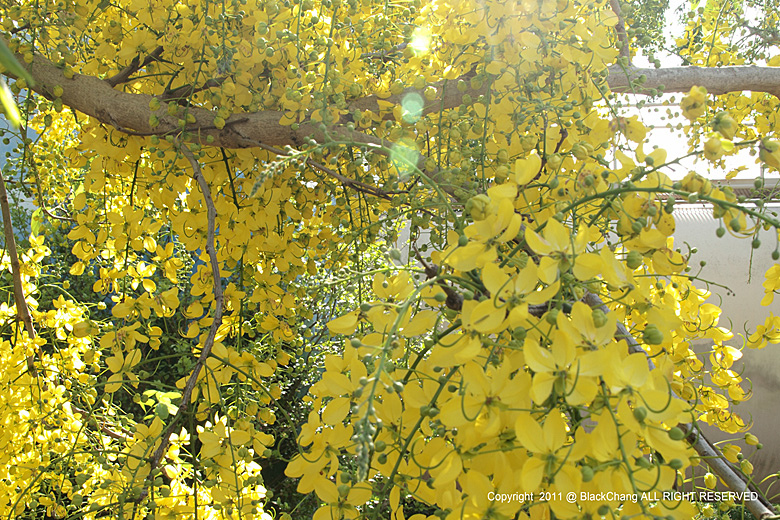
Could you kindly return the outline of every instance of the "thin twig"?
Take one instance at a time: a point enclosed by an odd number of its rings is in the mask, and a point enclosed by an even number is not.
[[[150,52],[142,62],[140,60],[140,56],[136,56],[127,67],[112,77],[105,80],[108,84],[114,87],[122,83],[129,81],[131,75],[143,68],[152,62],[158,60],[163,51],[163,46],[159,46]]]
[[[198,377],[212,349],[218,329],[222,322],[223,292],[219,266],[215,246],[215,231],[216,209],[211,194],[210,189],[197,160],[191,151],[183,143],[179,143],[181,152],[189,161],[193,170],[193,177],[198,183],[204,198],[207,209],[207,235],[206,250],[211,265],[214,287],[214,302],[215,308],[214,317],[199,357],[187,381],[183,390],[180,404],[175,415],[166,427],[162,434],[160,444],[153,454],[150,463],[150,473],[140,499],[144,498],[148,493],[149,482],[154,478],[155,470],[159,466],[170,443],[170,438],[176,426],[180,421],[190,406],[193,391],[197,383]]]
[[[76,222],[76,220],[70,217],[64,217],[53,214],[46,206],[43,199],[39,174],[32,155],[30,158],[30,167],[36,179],[35,185],[39,207],[45,215],[53,219],[70,222]]]
[[[125,428],[120,427],[121,433],[114,430],[106,423],[102,421],[98,421],[90,412],[81,408],[72,405],[71,408],[74,412],[79,414],[96,424],[100,431],[112,438],[126,442],[133,438],[133,433]]]
[[[208,89],[220,86],[227,78],[227,76],[217,78],[212,78],[203,83],[203,85],[197,87],[193,85],[186,85],[169,90],[167,90],[158,98],[163,101],[188,98],[194,94]]]
[[[462,309],[464,297],[458,293],[443,280],[439,280],[438,284],[446,294],[445,305],[450,309],[458,311]],[[423,258],[421,253],[415,244],[411,244],[418,260],[423,266],[427,279],[431,279],[439,275],[440,269],[436,264],[428,264]]]
[[[629,42],[626,30],[624,18],[620,7],[619,0],[610,0],[610,7],[618,18],[618,22],[615,26],[616,33],[619,41],[620,41],[620,48],[619,50],[620,56],[630,59]]]
[[[387,200],[391,200],[390,193],[384,191],[376,187],[344,176],[320,163],[309,158],[306,158],[306,164],[314,168],[319,170],[350,188],[379,198],[383,198]],[[253,140],[252,144],[277,155],[284,157],[290,157],[289,153],[281,149]]]
[[[405,42],[395,46],[388,50],[377,51],[373,52],[366,52],[361,54],[361,59],[372,59],[377,58],[381,59],[392,58],[397,54],[402,52],[408,46],[408,42]]]
[[[29,23],[26,23],[18,27],[14,28],[9,31],[10,34],[15,35],[18,33],[28,29],[30,27]]]

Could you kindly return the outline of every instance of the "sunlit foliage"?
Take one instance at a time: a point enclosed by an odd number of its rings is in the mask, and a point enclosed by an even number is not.
[[[279,460],[301,494],[315,494],[314,519],[351,518],[572,518],[602,515],[690,518],[698,513],[691,501],[658,501],[651,492],[672,490],[688,468],[703,463],[688,432],[698,420],[741,434],[748,424],[731,407],[749,395],[734,365],[742,352],[723,343],[733,337],[688,266],[689,253],[673,243],[675,199],[710,202],[723,230],[757,240],[780,225],[761,205],[743,205],[730,188],[715,185],[694,170],[675,182],[668,176],[677,159],[658,147],[640,115],[618,108],[608,86],[609,66],[631,57],[614,28],[626,23],[608,2],[553,0],[496,1],[236,0],[11,2],[0,8],[4,37],[37,84],[18,78],[11,83],[22,113],[21,143],[8,171],[15,180],[29,184],[39,207],[19,273],[36,332],[17,321],[12,292],[0,310],[0,516],[7,518],[288,518],[303,511],[268,494],[261,469]],[[674,108],[687,119],[692,154],[711,163],[750,147],[765,168],[780,168],[776,97],[759,92],[713,96],[695,84]],[[746,63],[731,39],[739,25],[725,1],[720,11],[694,11],[677,52],[700,66]],[[778,318],[771,316],[746,341],[753,349],[780,341]],[[702,337],[715,342],[706,367],[689,345]],[[767,273],[765,305],[780,287],[778,267]],[[727,446],[724,456],[749,475],[751,464]],[[533,500],[497,502],[495,493],[533,493]],[[67,280],[52,276],[52,263],[67,259]],[[761,58],[780,65],[775,46],[764,47]],[[581,493],[609,492],[611,498],[584,500]],[[658,14],[641,18],[659,31]],[[641,33],[633,29],[627,41],[641,44]],[[700,485],[714,488],[712,473]]]

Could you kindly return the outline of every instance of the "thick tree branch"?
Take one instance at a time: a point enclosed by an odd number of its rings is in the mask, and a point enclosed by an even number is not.
[[[51,99],[57,86],[62,87],[62,103],[131,135],[177,135],[182,131],[179,121],[185,119],[185,112],[196,120],[185,127],[184,140],[198,141],[211,146],[231,149],[256,147],[258,142],[273,146],[299,146],[311,137],[319,141],[326,137],[319,124],[305,122],[296,128],[280,124],[283,112],[270,110],[231,116],[221,130],[214,126],[215,113],[207,109],[195,107],[181,107],[175,116],[168,115],[165,106],[153,112],[149,107],[152,95],[124,92],[114,89],[109,81],[90,76],[77,74],[71,79],[65,78],[61,69],[43,56],[36,55],[27,67],[37,84],[32,89]],[[611,89],[622,92],[631,91],[647,95],[651,89],[664,85],[665,92],[686,92],[694,85],[705,86],[712,94],[749,90],[767,92],[780,97],[780,68],[747,66],[714,68],[680,67],[665,69],[644,69],[632,67],[627,69],[628,74],[620,67],[612,66],[608,81]],[[435,85],[436,95],[429,99],[416,89],[409,88],[398,94],[385,97],[372,95],[351,102],[347,107],[349,114],[340,122],[348,124],[354,112],[368,110],[378,114],[381,108],[399,104],[409,95],[421,95],[424,114],[460,106],[465,93],[475,99],[486,92],[485,84],[476,85],[473,89],[470,80],[476,75],[471,72],[455,79],[442,81]],[[353,130],[347,133],[351,139],[368,144],[375,143],[378,139]],[[631,88],[629,78],[636,81],[642,75],[647,77],[642,85]],[[152,127],[151,115],[155,115],[159,123]],[[385,119],[393,118],[391,111],[386,109]]]
[[[21,270],[10,213],[10,209],[5,182],[2,172],[0,172],[0,205],[4,227],[5,247],[9,254],[12,271],[12,275],[14,296],[18,317],[23,323],[28,336],[31,340],[36,337],[36,333],[25,297],[21,277]],[[29,373],[33,376],[37,376],[38,373],[35,365],[33,356],[28,356],[26,362]],[[38,347],[36,346],[35,351],[40,360],[42,356]]]
[[[17,309],[17,315],[24,325],[30,339],[35,338],[36,334],[23,290],[21,275],[21,268],[18,256],[12,224],[7,193],[5,186],[5,180],[0,171],[0,206],[2,210],[2,215],[4,227],[5,247],[9,254],[12,271],[14,297]]]
[[[704,86],[711,95],[747,91],[768,93],[780,98],[780,67],[741,66],[719,67],[689,67],[647,68],[629,67],[625,70],[616,64],[609,68],[608,85],[613,92],[632,92],[645,95],[652,89],[658,89],[663,85],[663,92],[688,92],[692,86]],[[632,83],[637,81],[643,74],[646,79],[642,84]]]

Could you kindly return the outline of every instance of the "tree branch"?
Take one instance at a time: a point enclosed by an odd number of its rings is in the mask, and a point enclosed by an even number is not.
[[[756,493],[759,498],[757,500],[747,499],[743,503],[757,519],[766,519],[776,517],[774,507],[751,483],[746,481],[739,470],[723,457],[722,453],[707,439],[695,423],[680,424],[676,426],[685,432],[687,441],[716,475],[721,478],[730,490],[737,493],[751,492]],[[641,353],[647,357],[647,353],[641,346],[622,322],[618,321],[615,338],[619,340],[625,340],[631,354]],[[605,313],[611,312],[598,295],[588,292],[582,300],[591,307],[600,309]],[[653,362],[648,356],[647,361],[650,369],[656,368]]]
[[[610,6],[612,10],[618,18],[618,22],[615,27],[616,34],[620,43],[620,48],[619,52],[621,57],[630,58],[629,40],[626,32],[625,23],[621,8],[618,0],[609,0]]]
[[[30,339],[35,338],[36,334],[23,291],[20,268],[20,264],[14,236],[7,193],[5,186],[5,179],[0,171],[0,206],[2,210],[4,229],[5,244],[9,254],[12,270],[14,297],[17,309],[17,314],[19,318],[23,323]]]
[[[609,68],[608,85],[613,92],[632,92],[646,96],[651,90],[663,88],[663,92],[688,92],[692,86],[705,86],[710,94],[722,94],[747,91],[768,93],[780,98],[780,67],[740,66],[718,67],[695,67],[691,66],[662,68],[647,68],[629,67],[625,70],[616,64]],[[643,75],[647,78],[643,83],[631,85]]]
[[[126,429],[120,426],[120,432],[113,430],[109,424],[103,421],[98,420],[88,411],[73,405],[70,406],[74,412],[79,414],[92,424],[98,427],[99,430],[111,438],[125,442],[133,438],[133,433]]]
[[[193,178],[197,181],[203,195],[207,209],[207,235],[206,250],[212,270],[214,289],[214,302],[215,308],[214,317],[199,357],[183,389],[181,400],[175,415],[166,427],[161,437],[160,444],[153,454],[150,463],[150,473],[140,498],[145,497],[148,492],[148,482],[154,478],[154,470],[158,468],[170,443],[170,438],[175,428],[191,404],[192,394],[197,382],[199,374],[212,350],[217,332],[222,322],[223,293],[221,276],[215,246],[215,231],[216,209],[213,201],[208,183],[202,173],[199,163],[193,154],[185,145],[180,143],[180,149],[182,153],[189,161],[193,169]]]
[[[5,246],[9,254],[12,271],[14,298],[18,317],[23,323],[28,336],[31,340],[36,337],[36,333],[23,290],[21,275],[21,270],[10,213],[10,208],[4,178],[0,170],[0,207],[2,214],[4,228]],[[33,356],[28,356],[26,360],[28,370],[33,377],[37,376],[38,372],[35,366]],[[42,356],[40,350],[36,345],[35,351],[40,360]]]
[[[146,56],[142,63],[140,60],[140,55],[138,55],[132,60],[130,64],[117,74],[105,80],[110,85],[113,87],[119,84],[127,82],[130,78],[130,76],[150,63],[158,60],[163,51],[163,46],[159,46]]]
[[[326,137],[319,124],[305,122],[296,127],[279,124],[284,113],[273,110],[234,115],[227,119],[224,128],[218,130],[214,125],[214,112],[200,107],[182,107],[176,115],[168,115],[165,106],[154,112],[148,107],[153,95],[122,92],[113,88],[109,81],[90,76],[75,74],[72,79],[65,78],[61,69],[41,55],[35,55],[27,68],[37,83],[32,89],[53,100],[55,86],[62,87],[62,103],[72,108],[126,133],[140,135],[177,135],[182,132],[179,122],[185,112],[196,120],[184,128],[183,141],[196,141],[202,144],[230,149],[256,147],[258,142],[273,146],[299,146],[311,137],[321,142]],[[666,92],[687,92],[692,85],[706,86],[710,93],[718,94],[748,90],[766,92],[780,97],[780,68],[747,66],[713,68],[691,67],[678,67],[667,69],[645,69],[630,67],[626,72],[618,66],[611,66],[608,80],[610,88],[618,92],[635,91],[641,94],[649,94],[652,89],[663,85]],[[474,97],[485,93],[487,81],[473,89],[470,80],[476,76],[473,71],[453,80],[443,80],[433,86],[437,92],[430,100],[415,88],[408,88],[398,94],[385,97],[371,95],[351,102],[347,107],[349,114],[343,117],[341,123],[349,123],[354,112],[368,110],[379,114],[382,103],[399,104],[408,94],[419,94],[423,101],[423,113],[427,114],[460,106],[464,93]],[[371,143],[378,139],[353,130],[349,132],[342,126],[343,131],[360,142]],[[647,77],[645,83],[632,89],[629,79],[636,80],[643,74]],[[159,124],[151,126],[151,115],[157,116]],[[391,110],[382,117],[387,120],[393,118]]]

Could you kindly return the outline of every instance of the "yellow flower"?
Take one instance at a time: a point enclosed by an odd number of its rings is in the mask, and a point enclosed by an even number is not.
[[[560,470],[556,453],[563,448],[568,438],[566,422],[559,412],[554,411],[546,417],[543,427],[528,413],[521,413],[515,423],[515,433],[519,442],[535,455],[528,459],[522,468],[521,479],[524,491],[537,491],[545,474],[551,474],[556,470]],[[579,487],[581,480],[573,486]],[[570,489],[576,492],[578,489]]]
[[[720,111],[715,117],[712,123],[712,126],[714,130],[722,135],[729,140],[733,140],[734,137],[738,128],[736,121],[731,117],[729,113],[725,111]]]
[[[692,121],[703,115],[706,109],[706,99],[707,91],[705,87],[701,87],[693,86],[687,95],[683,97],[680,105],[683,111],[683,115],[687,118]]]
[[[597,385],[595,376],[600,374],[601,356],[600,352],[589,352],[578,356],[576,348],[561,330],[556,330],[553,336],[553,342],[549,350],[526,338],[523,350],[527,364],[534,373],[531,391],[531,396],[536,404],[543,404],[552,393],[564,397],[568,403],[575,406],[590,403],[596,395]],[[557,320],[565,319],[560,313]]]
[[[603,346],[611,342],[616,330],[617,316],[613,313],[606,313],[606,322],[599,325],[594,322],[593,311],[589,306],[582,302],[574,302],[570,315],[571,319],[567,319],[562,313],[558,315],[557,321],[560,330],[566,334],[571,342],[578,346],[584,346],[592,349]]]
[[[329,480],[322,480],[315,490],[320,499],[324,501],[325,505],[321,506],[313,515],[313,520],[353,519],[358,516],[357,506],[362,506],[371,499],[372,493],[372,488],[370,483],[366,482],[360,482],[354,485],[342,484],[338,486],[333,482]]]
[[[463,398],[449,400],[441,408],[440,421],[451,428],[458,428],[459,444],[465,449],[487,442],[504,429],[513,426],[507,422],[512,418],[511,408],[531,408],[529,392],[531,385],[531,376],[525,372],[519,372],[510,377],[514,370],[509,363],[505,363],[496,368],[490,365],[486,369],[475,360],[466,364],[462,369],[464,394]]]
[[[583,252],[587,244],[589,231],[587,227],[582,225],[576,235],[572,236],[572,231],[556,220],[549,218],[543,231],[543,237],[528,227],[525,232],[525,240],[534,252],[540,255],[544,255],[539,264],[539,278],[546,283],[552,283],[557,277],[559,272],[565,272],[570,268],[574,257]]]
[[[780,343],[780,317],[770,314],[765,320],[764,324],[758,325],[755,332],[749,335],[746,341],[749,348],[754,349],[762,349],[769,343],[776,344]],[[773,295],[773,293],[768,294]]]
[[[489,188],[487,195],[491,201],[489,205],[484,208],[487,212],[482,219],[469,225],[464,232],[465,236],[468,240],[465,246],[457,243],[450,246],[443,254],[446,263],[460,271],[468,271],[482,267],[497,258],[496,246],[516,238],[522,226],[522,217],[514,211],[514,200],[517,195],[517,184],[507,183]]]
[[[768,306],[773,302],[774,296],[774,292],[780,289],[780,264],[775,264],[766,271],[765,276],[765,280],[762,284],[765,291],[765,295],[761,302],[761,306]]]
[[[760,160],[767,164],[767,165],[776,169],[780,169],[780,143],[776,141],[764,138],[759,145],[759,156]]]
[[[130,372],[131,368],[140,362],[142,355],[140,350],[136,349],[130,351],[126,358],[121,351],[117,351],[113,356],[106,359],[106,363],[108,367],[114,374],[110,376],[105,387],[105,392],[110,393],[117,391],[125,381],[138,382],[137,376]]]

